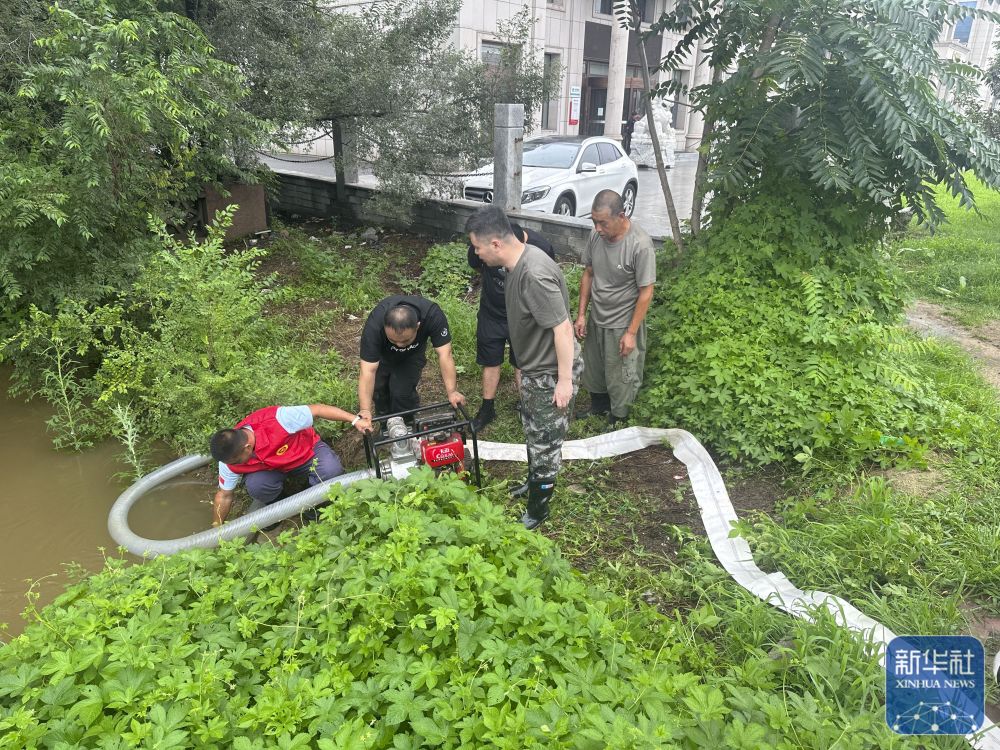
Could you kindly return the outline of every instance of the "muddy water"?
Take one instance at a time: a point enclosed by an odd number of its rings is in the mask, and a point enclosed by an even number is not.
[[[40,595],[40,604],[48,603],[60,593],[68,581],[65,566],[74,562],[89,571],[99,570],[103,564],[102,546],[109,555],[117,554],[115,542],[109,536],[106,524],[109,509],[129,481],[113,477],[126,468],[116,459],[121,449],[112,441],[80,453],[54,451],[45,423],[52,410],[38,402],[26,405],[7,396],[8,371],[0,371],[0,511],[3,515],[0,542],[0,623],[8,623],[8,634],[0,633],[0,642],[23,630],[25,623],[19,614],[25,609],[27,589],[32,586]],[[130,524],[137,533],[152,538],[173,538],[202,530],[210,524],[210,498],[214,487],[191,478],[180,478],[143,498],[130,515]],[[156,457],[157,463],[171,459],[168,453]]]

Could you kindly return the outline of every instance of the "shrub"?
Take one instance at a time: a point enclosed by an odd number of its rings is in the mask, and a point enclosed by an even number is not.
[[[207,434],[266,404],[325,402],[354,404],[354,389],[342,376],[346,368],[338,352],[326,347],[327,325],[264,315],[272,294],[255,272],[265,251],[258,248],[226,251],[221,242],[232,211],[220,215],[205,241],[180,242],[161,231],[161,249],[148,261],[135,285],[112,304],[92,308],[70,299],[64,302],[55,316],[36,311],[4,345],[18,366],[21,389],[33,388],[58,408],[51,423],[57,443],[83,448],[93,436],[122,429],[115,412],[127,404],[130,410],[129,428],[135,436],[163,440],[181,451],[203,451]]]
[[[852,223],[849,212],[814,201],[805,191],[782,191],[741,205],[696,243],[676,273],[657,287],[657,303],[650,319],[650,350],[646,384],[638,412],[654,424],[685,427],[730,456],[761,463],[795,457],[804,462],[890,458],[903,454],[919,459],[921,442],[934,438],[952,442],[962,415],[925,385],[913,357],[926,346],[895,325],[904,309],[901,288],[867,226]]]
[[[124,746],[293,747],[348,747],[664,747],[673,723],[670,645],[658,661],[633,644],[620,613],[623,603],[586,587],[545,537],[525,533],[504,519],[504,513],[455,478],[437,479],[427,470],[402,483],[366,482],[336,496],[323,521],[284,538],[282,547],[228,544],[219,551],[197,551],[127,567],[120,561],[71,590],[40,614],[46,624],[33,626],[0,651],[0,732],[19,747],[65,742],[89,745],[100,737],[119,737]]]

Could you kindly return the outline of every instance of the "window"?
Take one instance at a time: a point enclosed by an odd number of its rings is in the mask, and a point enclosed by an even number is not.
[[[607,164],[618,160],[623,155],[613,144],[601,143],[598,146],[601,159],[601,164]]]
[[[541,143],[537,142],[525,142],[523,148],[522,167],[540,167],[565,169],[571,167],[581,147],[576,143],[556,142]]]
[[[586,72],[587,76],[607,76],[609,73],[609,64],[605,62],[586,61]]]
[[[687,117],[687,91],[682,91],[669,94],[673,99],[673,104],[671,109],[672,117],[671,125],[676,130],[684,130]],[[689,82],[690,71],[684,70],[674,70],[672,78],[673,82],[683,86],[687,86]]]
[[[970,16],[963,18],[956,23],[952,35],[952,40],[968,46],[974,19]],[[975,8],[977,4],[975,0],[967,0],[958,4],[966,8]]]
[[[601,163],[597,146],[596,144],[589,145],[582,155],[580,164],[587,162],[597,165]]]
[[[544,84],[542,95],[541,128],[545,130],[556,130],[558,119],[558,92],[559,78],[552,75],[553,70],[559,69],[559,55],[554,53],[545,53],[543,70]]]
[[[498,42],[483,41],[481,44],[481,60],[488,65],[495,66],[500,66],[504,45]]]
[[[651,23],[653,19],[655,7],[655,0],[638,0],[638,7],[640,18],[643,23]],[[613,0],[594,0],[594,4],[593,11],[595,15],[603,15],[610,16],[614,14],[614,5]]]

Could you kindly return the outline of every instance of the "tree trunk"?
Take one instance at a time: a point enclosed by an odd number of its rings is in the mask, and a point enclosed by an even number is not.
[[[644,106],[648,129],[652,143],[661,189],[663,193],[670,223],[673,240],[679,252],[684,252],[684,246],[676,210],[661,153],[659,139],[653,116],[652,102],[650,94],[651,90],[651,83],[648,62],[643,38],[641,33],[637,33],[637,39],[640,56],[640,67],[644,89]],[[638,8],[635,0],[631,0],[631,20],[637,31],[640,29]]]
[[[690,222],[692,236],[696,237],[700,233],[706,190],[705,186],[710,158],[711,140],[714,135],[715,125],[715,117],[706,106],[701,144],[698,150],[699,154],[694,183],[694,189]],[[711,86],[716,85],[721,79],[723,72],[719,69],[714,69]]]

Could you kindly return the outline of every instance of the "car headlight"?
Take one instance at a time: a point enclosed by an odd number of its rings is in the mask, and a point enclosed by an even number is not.
[[[521,203],[524,204],[533,202],[543,199],[549,192],[550,188],[546,187],[540,187],[523,191],[521,197]]]

